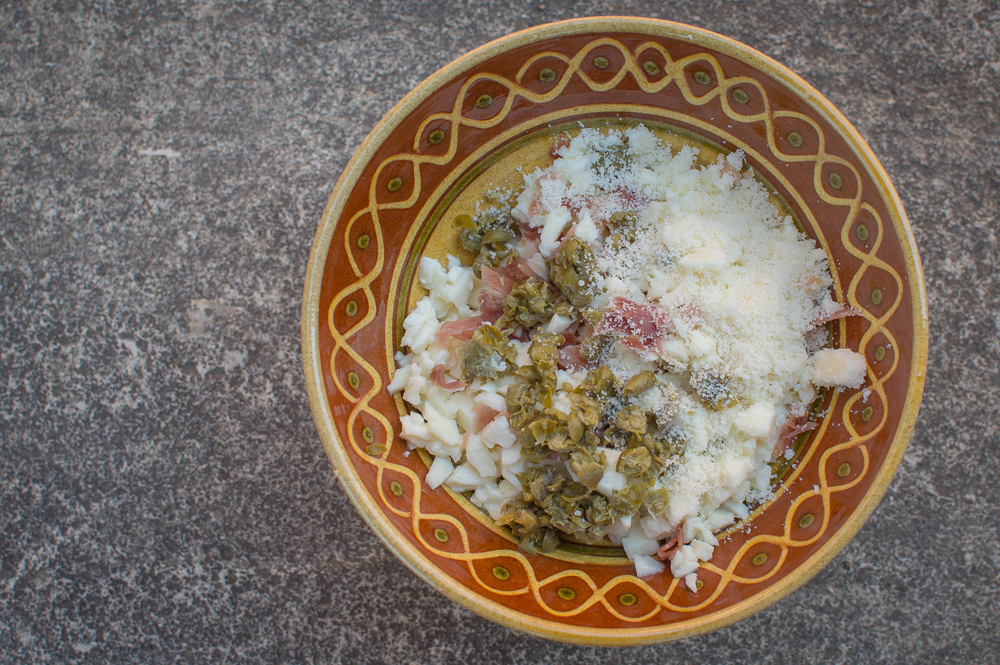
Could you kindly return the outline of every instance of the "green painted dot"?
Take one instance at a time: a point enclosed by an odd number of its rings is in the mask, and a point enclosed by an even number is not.
[[[557,595],[562,599],[568,601],[575,599],[576,594],[574,590],[566,587],[562,587],[557,590]]]
[[[732,94],[734,101],[740,104],[746,104],[749,100],[747,93],[741,89],[735,88]]]
[[[509,571],[505,568],[501,566],[494,566],[492,569],[492,573],[497,579],[501,580],[505,580],[509,579],[510,575]]]
[[[627,606],[633,605],[637,602],[637,598],[634,594],[630,593],[626,593],[619,596],[619,601],[622,605]]]
[[[371,443],[374,441],[374,434],[373,430],[369,427],[365,427],[362,432],[362,436],[366,442]]]
[[[543,82],[550,82],[556,79],[556,73],[553,69],[549,68],[543,68],[538,75],[539,80]]]
[[[360,380],[358,375],[354,372],[349,372],[347,376],[348,383],[351,388],[357,389],[360,384]]]
[[[886,352],[885,347],[880,345],[876,348],[875,353],[875,357],[876,361],[881,361],[885,358]]]
[[[444,139],[445,135],[444,131],[440,129],[435,129],[437,130],[432,131],[428,138],[428,140],[430,143],[435,145],[440,143]]]
[[[881,303],[883,296],[881,289],[873,289],[871,296],[871,300],[873,304],[878,305]]]
[[[349,316],[353,317],[357,314],[358,308],[356,301],[350,301],[346,307],[346,312]]]
[[[402,184],[402,178],[398,176],[393,178],[389,181],[387,185],[387,189],[391,192],[396,192],[401,188]]]
[[[397,481],[393,481],[390,485],[390,491],[396,496],[402,496],[404,490],[401,484]]]
[[[790,144],[794,147],[798,148],[803,144],[803,140],[802,136],[798,133],[793,131],[788,134],[787,138]]]
[[[814,515],[810,513],[807,513],[801,517],[798,523],[799,527],[804,529],[812,525],[815,519]]]
[[[766,553],[762,552],[753,557],[752,561],[753,565],[759,566],[764,564],[768,558]]]
[[[597,56],[593,61],[594,66],[599,69],[606,69],[610,64],[609,59],[603,56]]]
[[[703,71],[699,71],[694,74],[694,79],[699,83],[704,85],[708,85],[711,81],[711,77],[707,73]]]
[[[834,172],[829,175],[828,180],[831,186],[835,189],[839,190],[842,186],[843,182],[841,177],[838,173]]]
[[[366,249],[370,242],[370,237],[366,234],[364,234],[359,237],[357,241],[357,246],[361,249]]]
[[[846,462],[841,464],[838,468],[836,472],[837,476],[843,478],[847,476],[851,473],[851,465]]]
[[[660,68],[655,62],[651,61],[647,61],[643,63],[643,68],[646,73],[651,76],[654,76],[660,73]]]
[[[873,415],[874,411],[872,406],[866,406],[861,413],[861,421],[865,422],[869,421]]]
[[[489,107],[492,103],[493,99],[491,95],[485,94],[481,94],[476,100],[475,105],[480,108],[485,108]]]
[[[449,540],[449,536],[447,532],[440,528],[436,528],[433,533],[435,538],[441,543],[445,543]]]
[[[372,456],[379,456],[385,453],[387,449],[384,445],[375,443],[370,445],[366,449],[366,453]]]
[[[867,241],[869,237],[869,232],[867,228],[864,224],[859,224],[856,230],[856,237],[863,242]]]

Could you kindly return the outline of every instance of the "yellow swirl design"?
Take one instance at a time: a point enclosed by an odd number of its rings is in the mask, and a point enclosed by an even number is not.
[[[898,359],[894,337],[885,326],[901,304],[904,288],[899,274],[876,255],[885,235],[884,222],[873,207],[863,201],[861,176],[850,162],[826,152],[826,140],[820,126],[809,117],[795,112],[774,110],[763,86],[751,77],[726,77],[718,60],[706,52],[674,60],[663,46],[650,40],[632,51],[615,39],[603,38],[590,42],[571,58],[549,51],[536,54],[523,65],[513,81],[487,72],[470,77],[461,87],[450,112],[431,115],[420,124],[413,138],[413,153],[393,155],[378,166],[370,182],[367,207],[353,216],[343,229],[343,246],[357,280],[334,296],[327,314],[327,325],[335,343],[330,357],[330,371],[338,391],[351,405],[345,439],[358,457],[377,469],[376,487],[383,506],[393,514],[409,519],[414,537],[427,552],[464,563],[476,584],[494,594],[509,596],[530,595],[541,610],[554,617],[573,617],[599,605],[623,622],[636,623],[651,619],[664,608],[679,613],[695,612],[712,604],[729,584],[755,585],[776,576],[791,549],[815,544],[828,529],[832,495],[858,485],[870,471],[868,445],[885,426],[888,411],[884,386],[897,369]],[[782,535],[760,534],[746,540],[724,569],[707,562],[702,567],[720,577],[709,595],[693,606],[670,601],[681,580],[673,579],[663,594],[632,574],[615,577],[599,587],[589,574],[579,570],[566,570],[540,579],[528,558],[517,549],[475,552],[463,524],[451,515],[422,511],[422,479],[409,468],[389,461],[389,451],[367,454],[367,441],[358,441],[358,420],[381,426],[374,440],[388,444],[396,440],[394,428],[386,417],[369,404],[384,387],[375,368],[350,346],[346,340],[373,323],[377,306],[370,285],[384,267],[385,251],[379,216],[383,210],[411,208],[421,193],[421,165],[445,165],[455,157],[461,128],[483,129],[497,125],[509,114],[516,96],[541,105],[561,95],[575,74],[597,93],[614,89],[630,74],[645,93],[657,93],[673,83],[687,102],[698,107],[718,98],[728,119],[741,123],[764,122],[769,150],[786,164],[813,163],[813,187],[820,201],[846,209],[839,243],[863,264],[846,289],[847,302],[870,323],[857,349],[863,356],[875,334],[884,334],[893,350],[891,365],[880,378],[868,367],[871,394],[879,400],[881,419],[862,434],[857,429],[850,414],[863,395],[835,396],[833,406],[842,405],[838,414],[830,410],[816,435],[822,437],[835,418],[844,424],[850,438],[821,452],[818,462],[819,485],[797,496],[788,507]],[[790,118],[809,124],[819,138],[816,153],[805,155],[783,153],[776,139],[775,119]],[[503,106],[489,119],[471,119],[462,114],[462,108],[471,87],[487,80],[508,90]],[[389,164],[410,162],[413,172],[412,193],[403,201],[382,203],[376,185]],[[878,316],[858,293],[859,283],[869,270],[877,270],[895,282],[895,300]],[[591,590],[591,595],[570,610],[557,610],[547,603],[541,590],[551,584],[575,579]],[[473,563],[501,558],[518,562],[526,582],[517,588],[507,588],[504,581],[483,579]],[[525,74],[541,59],[558,59],[566,68],[549,91],[539,94],[522,85]],[[823,502],[821,527],[808,539],[793,539],[793,516],[802,503],[816,495]],[[363,272],[349,240],[356,222],[369,215],[374,233],[375,265]],[[595,49],[608,46],[620,53],[625,63],[605,83],[592,79],[583,66]],[[828,464],[836,454],[858,448],[864,464],[851,480],[838,484],[829,484]],[[346,331],[337,330],[332,313],[343,301],[355,294],[362,294],[368,305],[366,314]],[[654,608],[638,617],[624,613],[613,591],[625,582],[654,601]],[[759,577],[746,577],[736,572],[749,553],[765,545],[778,550],[777,561]],[[431,123],[443,123],[448,129],[448,146],[444,155],[426,155],[419,152],[421,136]],[[871,249],[861,252],[850,240],[849,233],[859,212],[866,211],[877,224]],[[857,183],[855,196],[846,198],[828,190],[822,179],[823,167],[830,164]],[[383,480],[386,470],[405,477],[411,485],[409,511],[396,506],[400,497],[386,497]],[[712,70],[717,85],[700,96],[693,91],[683,70],[695,62]],[[756,94],[764,110],[747,116],[732,105],[730,92],[737,88]],[[424,537],[420,524],[432,521],[448,525],[448,542],[457,537],[460,551],[449,551],[444,542]],[[340,370],[347,368],[364,372],[366,388],[358,395],[342,384]],[[653,81],[644,70],[639,57],[650,50],[659,54],[666,64]],[[798,469],[805,468],[816,451],[808,450]],[[840,320],[840,339],[846,340],[846,322]],[[817,226],[815,232],[829,254],[826,240]]]

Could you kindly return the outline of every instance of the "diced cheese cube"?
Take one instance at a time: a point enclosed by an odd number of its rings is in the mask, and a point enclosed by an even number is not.
[[[741,412],[734,418],[734,422],[738,429],[750,436],[762,438],[768,440],[774,437],[776,414],[774,406],[767,402],[757,402]]]
[[[865,378],[865,359],[859,354],[849,349],[844,348],[840,349],[820,349],[812,356],[812,383],[818,386],[830,387],[841,386],[851,388],[857,388],[861,386]]]
[[[644,578],[662,573],[666,567],[663,562],[649,555],[636,555],[633,559],[637,577]]]
[[[467,491],[476,489],[482,484],[483,479],[476,470],[470,463],[466,462],[454,468],[453,472],[448,476],[445,482],[451,489],[458,491]]]
[[[651,555],[656,553],[659,547],[656,540],[646,535],[639,522],[634,521],[627,536],[622,540],[622,545],[627,555],[632,558],[638,555]]]
[[[481,436],[492,445],[497,445],[506,448],[512,446],[516,441],[516,436],[512,433],[506,416],[502,415],[498,415],[489,424],[485,426],[481,432]]]
[[[435,458],[425,478],[425,482],[432,490],[437,488],[451,475],[454,470],[454,466],[448,457],[435,457]]]
[[[474,434],[468,434],[465,447],[466,457],[469,463],[471,463],[483,478],[491,478],[497,476],[497,470],[495,462],[486,447],[481,436]]]

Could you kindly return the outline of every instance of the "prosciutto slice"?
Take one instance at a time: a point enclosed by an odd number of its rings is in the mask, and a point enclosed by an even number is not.
[[[789,419],[785,424],[779,436],[772,453],[772,459],[776,459],[790,449],[793,443],[798,436],[804,432],[816,429],[818,425],[817,423],[809,420],[809,414],[806,413],[799,416]]]
[[[473,407],[473,411],[476,417],[476,426],[478,430],[481,430],[499,415],[503,413],[491,407],[484,404],[477,404]]]
[[[444,369],[444,365],[438,363],[432,370],[430,376],[435,383],[441,387],[450,390],[464,389],[466,384],[460,381],[449,379],[445,374]]]
[[[827,314],[820,314],[810,322],[810,328],[815,328],[832,321],[850,316],[860,316],[862,313],[842,303],[839,303],[839,308]]]
[[[472,336],[473,332],[485,323],[490,323],[496,320],[484,315],[478,315],[476,316],[468,317],[442,323],[436,336],[436,340],[440,345],[445,346],[448,339],[453,337],[461,341],[468,341]]]
[[[672,322],[666,310],[648,305],[640,304],[626,298],[616,296],[595,329],[598,334],[615,333],[622,337],[634,338],[633,342],[648,350],[655,350],[655,343],[666,334],[672,331]]]
[[[501,271],[492,269],[488,266],[483,266],[481,270],[481,275],[486,288],[490,290],[491,294],[501,300],[509,294],[517,280],[513,279],[507,270]]]
[[[676,553],[684,544],[683,533],[683,529],[682,525],[678,525],[674,534],[671,539],[658,549],[657,554],[662,561],[671,560]]]
[[[589,363],[580,356],[579,348],[578,344],[574,344],[564,346],[558,350],[558,366],[560,369],[574,371],[588,367]]]

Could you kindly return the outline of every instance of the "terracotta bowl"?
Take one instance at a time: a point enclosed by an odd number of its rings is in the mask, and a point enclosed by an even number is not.
[[[572,20],[534,28],[494,41],[458,59],[424,81],[389,112],[360,147],[336,185],[316,233],[305,284],[302,332],[304,364],[312,410],[326,451],[346,491],[375,532],[404,563],[449,598],[500,624],[552,639],[604,645],[630,645],[681,638],[730,624],[779,600],[818,572],[855,534],[886,490],[911,434],[922,392],[927,346],[926,305],[918,253],[901,204],[882,167],[853,127],[823,96],[786,68],[748,47],[704,30],[662,21],[625,18]],[[563,544],[550,555],[530,556],[463,495],[424,484],[429,462],[398,438],[404,404],[387,393],[406,313],[422,293],[414,277],[418,258],[458,252],[451,219],[471,209],[491,184],[520,182],[516,169],[547,161],[551,134],[570,127],[638,122],[654,129],[672,143],[697,143],[706,158],[740,148],[779,204],[828,255],[838,298],[864,314],[830,324],[831,343],[859,351],[869,363],[864,389],[827,391],[816,406],[822,423],[798,442],[792,462],[776,468],[775,499],[757,509],[747,522],[724,533],[711,561],[701,565],[699,592],[693,593],[668,574],[640,581],[620,549]]]

